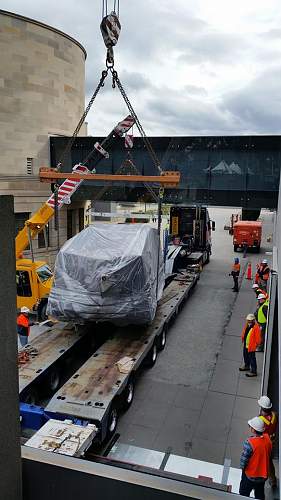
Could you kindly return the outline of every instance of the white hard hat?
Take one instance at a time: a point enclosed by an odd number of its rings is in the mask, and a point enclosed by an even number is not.
[[[254,289],[260,287],[256,284],[253,284],[252,287]]]
[[[258,401],[259,406],[264,409],[270,409],[272,408],[272,404],[270,399],[266,396],[261,396],[261,397]]]
[[[247,315],[246,320],[252,321],[256,319],[255,318],[254,314],[251,313]]]
[[[265,258],[262,262],[262,263],[267,264],[268,262]]]
[[[30,311],[30,309],[25,306],[23,306],[23,308],[22,306],[20,310],[21,312],[22,313],[26,313],[27,315]]]
[[[263,431],[264,433],[265,426],[264,422],[258,417],[254,417],[248,421],[248,425],[258,432],[262,433]]]
[[[262,299],[266,299],[265,295],[261,293],[262,294],[259,294],[257,298],[258,300]]]

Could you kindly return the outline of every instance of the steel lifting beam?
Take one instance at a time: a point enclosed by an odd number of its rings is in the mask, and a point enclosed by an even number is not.
[[[160,175],[154,176],[150,176],[130,174],[107,174],[85,173],[77,173],[59,172],[55,169],[45,167],[41,167],[39,171],[40,182],[55,183],[59,179],[63,179],[88,180],[95,181],[118,182],[128,182],[135,183],[137,182],[156,183],[166,187],[177,187],[180,181],[180,172],[174,171],[163,171]]]

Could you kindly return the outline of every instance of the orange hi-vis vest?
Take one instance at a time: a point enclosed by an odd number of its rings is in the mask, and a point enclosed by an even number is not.
[[[260,415],[259,418],[263,421],[265,425],[265,429],[264,433],[268,434],[271,439],[274,439],[276,431],[277,425],[277,417],[276,413],[272,411],[270,414],[266,415]]]
[[[245,473],[248,478],[262,478],[267,479],[269,472],[269,466],[270,458],[272,450],[272,444],[268,434],[265,433],[261,436],[255,436],[248,439],[248,441],[252,447],[253,453],[245,469]]]
[[[255,323],[248,333],[247,339],[246,342],[246,347],[249,353],[250,352],[255,352],[258,345],[260,345],[262,341],[261,336],[260,326],[256,323]],[[241,337],[242,339],[242,343],[244,342],[245,334],[248,324],[246,323],[243,329]]]
[[[233,264],[232,268],[232,272],[233,271],[236,273],[240,273],[240,263],[236,264]]]
[[[26,328],[27,328],[27,336],[29,336],[30,331],[29,320],[24,314],[20,314],[17,319],[17,324],[18,326],[22,326]]]
[[[259,268],[259,272],[262,276],[262,279],[265,281],[267,281],[269,278],[270,273],[270,269],[269,269],[268,265],[261,265]]]

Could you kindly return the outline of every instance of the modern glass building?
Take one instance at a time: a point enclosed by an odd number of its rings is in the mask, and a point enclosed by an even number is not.
[[[277,204],[277,198],[280,170],[280,136],[206,136],[202,137],[151,137],[150,141],[160,161],[163,170],[176,170],[181,172],[181,182],[178,189],[166,190],[165,195],[165,201],[171,203],[200,203],[225,206],[241,206],[247,208],[275,208]],[[104,159],[99,165],[97,171],[101,173],[116,173],[122,166],[122,172],[127,172],[124,164],[128,154],[124,144],[124,139],[117,138],[109,151],[110,155],[109,159]],[[129,151],[140,174],[154,175],[158,173],[149,155],[141,138],[134,138],[134,148]],[[128,186],[123,187],[110,187],[103,195],[103,200],[134,201],[149,197],[146,191],[142,186]],[[70,167],[86,158],[89,153],[93,148],[96,141],[102,142],[103,138],[97,137],[77,138],[64,167],[65,171],[70,171]],[[51,162],[54,167],[67,142],[67,138],[55,137],[50,139],[51,155]],[[80,189],[76,196],[80,199],[91,198],[100,190],[92,185],[90,190],[86,186]],[[90,158],[87,165],[91,168],[95,167]]]

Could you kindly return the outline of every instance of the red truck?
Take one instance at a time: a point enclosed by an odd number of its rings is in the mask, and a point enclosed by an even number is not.
[[[233,244],[235,253],[239,248],[252,248],[256,250],[256,253],[260,251],[261,240],[262,234],[262,223],[258,221],[245,221],[241,220],[233,224]]]

